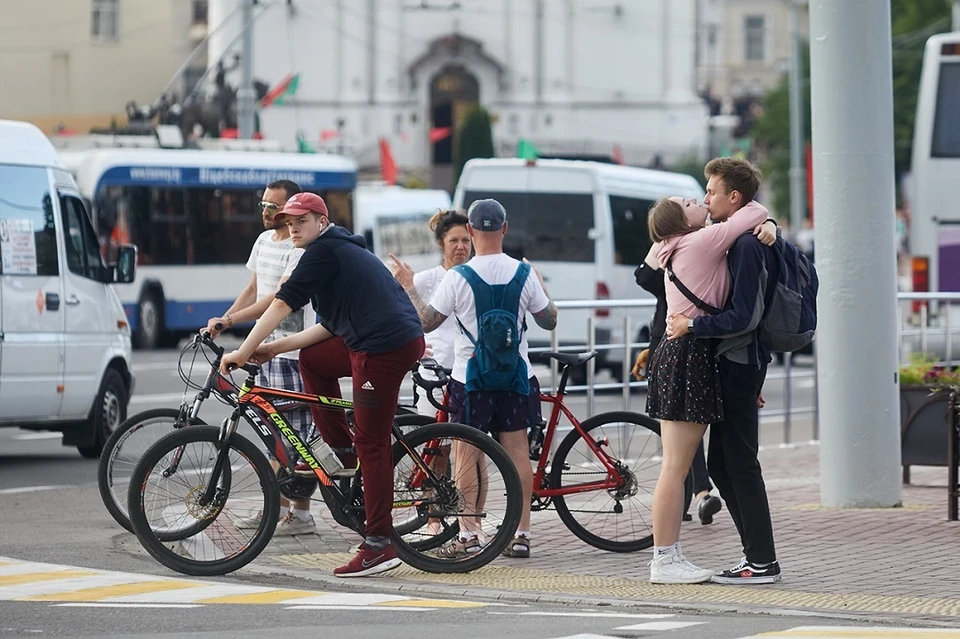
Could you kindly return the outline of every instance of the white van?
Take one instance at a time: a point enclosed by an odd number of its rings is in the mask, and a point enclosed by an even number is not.
[[[652,246],[647,229],[647,211],[656,200],[663,196],[704,197],[704,190],[694,177],[683,174],[586,161],[563,160],[477,159],[466,162],[454,196],[454,205],[465,209],[476,199],[493,198],[505,205],[509,227],[504,248],[514,258],[526,257],[543,275],[549,292],[555,300],[623,299],[652,298],[635,283],[634,272]],[[560,345],[581,346],[586,345],[588,311],[562,310],[557,329]],[[596,310],[596,344],[624,343],[623,327],[626,310]],[[634,340],[647,341],[653,308],[630,311]],[[623,350],[601,351],[597,367],[607,367],[618,380],[622,373]],[[549,333],[528,322],[530,345],[548,346]]]
[[[428,224],[438,209],[447,209],[451,207],[451,198],[445,190],[412,189],[378,183],[362,183],[357,185],[354,197],[354,232],[364,236],[369,249],[384,261],[388,261],[388,254],[393,253],[406,262],[417,272],[436,266],[440,260],[439,248]]]
[[[135,383],[131,368],[131,340],[127,318],[110,284],[132,282],[135,272],[136,248],[127,244],[119,249],[117,265],[106,266],[101,258],[100,245],[72,176],[65,170],[48,138],[37,127],[25,123],[0,120],[0,426],[18,426],[31,429],[62,431],[64,444],[76,446],[84,457],[96,457],[113,429],[126,418],[127,404]]]

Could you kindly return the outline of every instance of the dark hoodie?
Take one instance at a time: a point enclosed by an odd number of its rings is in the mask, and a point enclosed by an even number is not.
[[[396,350],[423,335],[420,319],[407,295],[380,259],[367,250],[364,238],[333,225],[306,249],[293,273],[275,295],[292,308],[300,308],[311,301],[324,327],[343,339],[347,347],[355,352],[382,353]]]

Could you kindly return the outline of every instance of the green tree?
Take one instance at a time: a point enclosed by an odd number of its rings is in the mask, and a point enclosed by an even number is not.
[[[494,157],[494,151],[490,116],[486,109],[478,106],[471,110],[465,115],[460,128],[455,156],[455,164],[454,185],[458,180],[466,161],[475,158],[489,158]]]
[[[950,29],[950,0],[891,0],[892,31],[895,156],[897,176],[910,169],[914,123],[924,45],[929,36]],[[754,141],[766,151],[766,160],[761,167],[773,192],[773,208],[781,216],[788,215],[790,198],[789,169],[790,164],[789,119],[789,91],[788,80],[785,75],[775,88],[768,92],[764,99],[764,113],[757,121],[751,132]],[[810,111],[809,48],[804,44],[801,56],[801,81],[804,88],[805,120],[805,141],[810,142]]]

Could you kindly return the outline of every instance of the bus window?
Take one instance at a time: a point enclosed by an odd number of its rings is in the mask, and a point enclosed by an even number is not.
[[[464,194],[463,205],[466,209],[474,200],[492,198],[500,202],[507,211],[508,231],[504,241],[504,251],[516,259],[525,258],[535,261],[594,262],[595,242],[587,236],[594,224],[593,195],[588,193],[576,194],[553,193],[495,192],[479,192],[469,191]]]
[[[633,266],[639,266],[645,258],[652,243],[649,237],[647,221],[648,212],[653,203],[649,200],[611,195],[609,199],[612,217],[614,237],[615,263]]]
[[[939,77],[933,131],[931,155],[938,158],[960,158],[960,62],[941,63]]]

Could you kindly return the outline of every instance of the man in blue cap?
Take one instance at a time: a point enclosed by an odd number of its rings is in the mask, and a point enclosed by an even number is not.
[[[495,199],[473,201],[468,211],[469,229],[476,255],[465,264],[449,269],[428,305],[413,291],[410,295],[427,333],[452,315],[456,317],[460,330],[455,339],[455,361],[449,388],[451,418],[497,435],[519,471],[524,494],[521,502],[524,507],[516,536],[505,552],[508,557],[530,557],[530,504],[533,477],[530,465],[527,428],[541,419],[538,383],[529,361],[524,317],[529,310],[538,326],[551,331],[557,326],[557,309],[547,293],[540,275],[525,259],[521,262],[503,253],[503,241],[508,228],[505,208]],[[478,551],[484,543],[480,522],[462,520],[459,538],[438,551],[445,556],[466,556]],[[496,371],[483,362],[498,358],[501,364]],[[504,357],[510,369],[504,384],[502,373]],[[469,467],[469,460],[457,459],[458,467]],[[512,326],[503,324],[504,316]],[[528,277],[532,269],[537,277]]]

